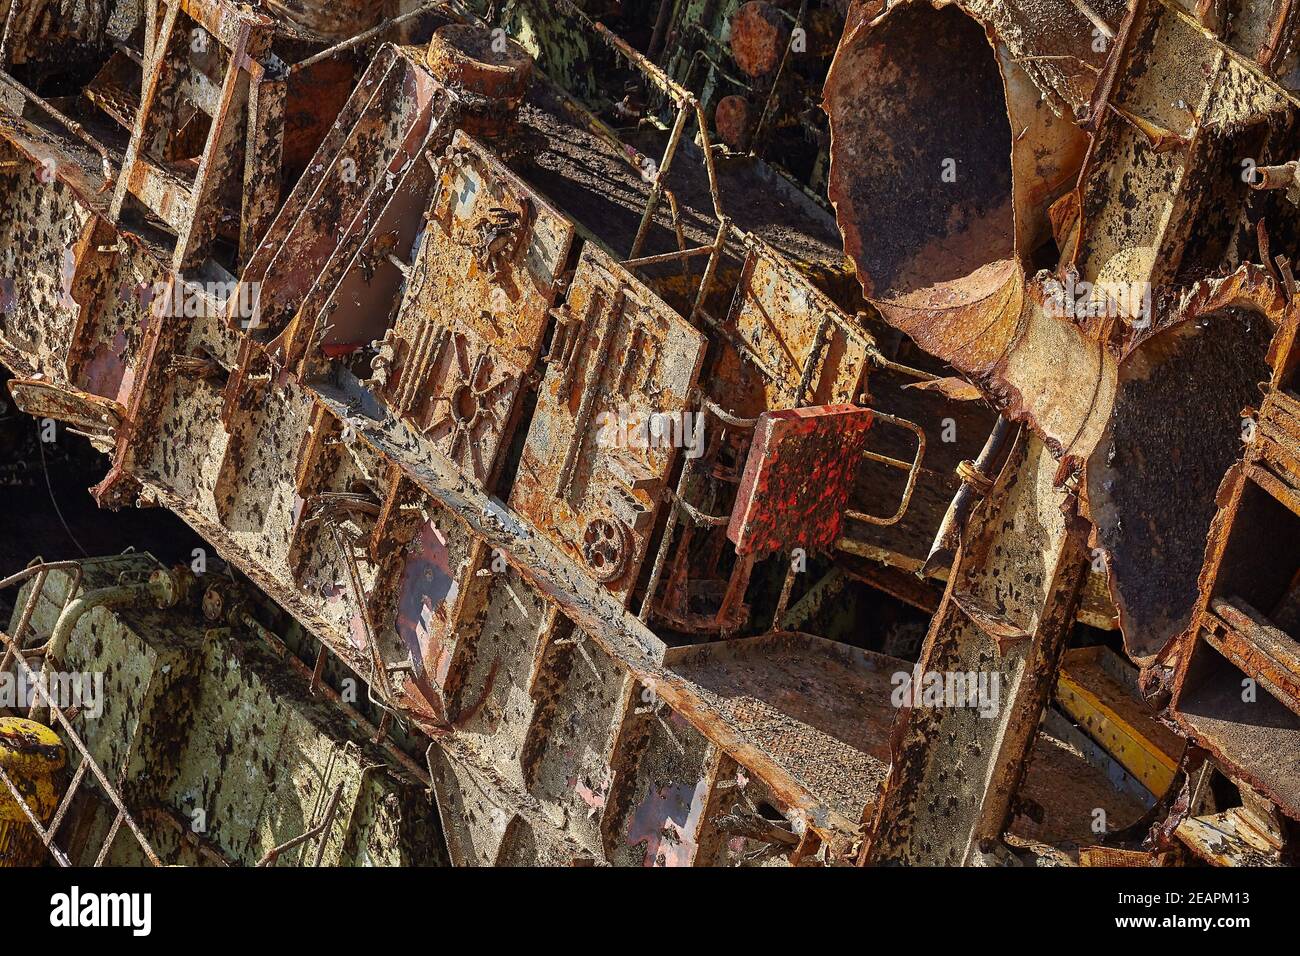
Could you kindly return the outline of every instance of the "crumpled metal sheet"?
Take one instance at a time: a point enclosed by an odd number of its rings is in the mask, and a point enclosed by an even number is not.
[[[1130,654],[1149,658],[1185,625],[1195,587],[1196,556],[1213,510],[1213,490],[1235,451],[1239,407],[1250,404],[1277,312],[1276,291],[1257,271],[1186,293],[1182,304],[1176,290],[1186,274],[1243,262],[1253,236],[1230,219],[1264,214],[1227,162],[1241,152],[1266,157],[1289,148],[1290,138],[1275,125],[1294,109],[1294,100],[1264,73],[1239,60],[1180,12],[1153,0],[1122,19],[1094,10],[1118,35],[1099,46],[1092,82],[1078,88],[1042,74],[1017,73],[1019,63],[1056,42],[1040,7],[1009,7],[1030,19],[1008,33],[1007,15],[976,7],[903,3],[846,31],[828,82],[826,103],[833,125],[831,198],[865,292],[886,320],[965,374],[1006,417],[1031,426],[1061,463],[1060,480],[1087,468],[1094,479],[1083,509],[1094,521]],[[1218,375],[1220,408],[1203,421],[1152,415],[1141,426],[1131,400],[1139,381],[1170,357],[1170,343],[1202,341],[1203,382]],[[1217,297],[1225,303],[1240,296],[1261,319],[1239,344],[1210,341],[1250,323],[1206,329],[1207,319],[1189,302]],[[1035,125],[1020,118],[1035,89],[1039,105],[1076,99],[1077,113],[1053,119],[1074,132],[1036,143]],[[976,135],[956,139],[947,132],[959,121],[943,98],[957,66],[975,79],[961,89]],[[1185,452],[1185,497],[1138,492]],[[1063,258],[1057,270],[1030,272],[1029,258],[1043,239],[1047,221]],[[1016,157],[1056,155],[1065,165],[1035,170]],[[943,24],[941,55],[922,41],[926,28]],[[1116,435],[1140,427],[1125,456],[1117,457]],[[1169,402],[1186,400],[1184,376],[1172,376]],[[892,99],[884,94],[891,74],[910,78]],[[1137,545],[1142,522],[1150,527],[1147,545]],[[1019,187],[1031,181],[1039,192],[1033,199]],[[951,183],[939,173],[953,159]],[[895,110],[890,123],[872,113]],[[1134,611],[1146,593],[1147,613]]]
[[[1081,499],[1095,529],[1094,542],[1103,555],[1128,654],[1146,663],[1188,626],[1196,596],[1205,538],[1216,509],[1216,493],[1223,476],[1240,455],[1252,411],[1263,400],[1271,343],[1282,323],[1285,300],[1271,277],[1262,268],[1246,266],[1226,278],[1201,282],[1186,293],[1167,323],[1132,347],[1120,364],[1111,420],[1087,466]]]
[[[1087,143],[1074,118],[1088,103],[1105,57],[1078,41],[1092,30],[1088,20],[1072,3],[1056,0],[1049,3],[1015,4],[897,3],[872,20],[850,17],[826,82],[823,104],[831,120],[832,143],[829,193],[865,293],[887,315],[892,301],[974,272],[981,266],[1031,251],[1026,245],[1045,234],[1047,205],[1069,186]]]
[[[1022,17],[1005,39],[991,11],[917,2],[897,4],[872,21],[849,22],[827,81],[825,103],[832,129],[830,197],[865,293],[886,320],[969,377],[1013,420],[1029,420],[1059,456],[1086,457],[1106,415],[1090,397],[1106,393],[1115,371],[1101,348],[1078,330],[1044,316],[1042,282],[1026,278],[1025,260],[1050,230],[1047,207],[1073,182],[1087,140],[1063,106],[1086,103],[1093,85],[1077,86],[1094,73],[1081,67],[1073,85],[1053,68],[1054,85],[1036,86],[1020,64],[1055,55],[1045,10],[1010,8]],[[1085,31],[1087,20],[1073,5],[1061,2],[1059,15]],[[1076,369],[1078,378],[1067,385],[1061,369]]]

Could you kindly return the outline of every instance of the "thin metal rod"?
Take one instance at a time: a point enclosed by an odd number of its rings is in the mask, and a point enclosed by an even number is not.
[[[932,575],[955,550],[967,518],[977,499],[982,497],[972,482],[963,481],[944,516],[925,562],[918,573],[924,576]],[[981,474],[987,475],[1014,434],[1017,427],[1000,415],[985,444],[973,464],[974,470]]]

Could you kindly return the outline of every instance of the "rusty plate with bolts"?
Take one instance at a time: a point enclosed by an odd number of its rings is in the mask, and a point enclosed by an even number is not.
[[[546,371],[510,500],[512,507],[544,528],[599,581],[624,596],[632,589],[653,528],[667,477],[679,451],[698,458],[704,447],[704,417],[688,407],[706,344],[701,335],[618,263],[588,244],[579,262],[565,303],[557,312],[557,327],[546,362]]]
[[[517,419],[517,400],[534,369],[574,232],[574,224],[506,169],[486,148],[459,131],[445,155],[426,221],[425,232],[394,327],[388,337],[393,369],[382,393],[390,408],[417,424],[438,448],[485,488],[491,484]]]

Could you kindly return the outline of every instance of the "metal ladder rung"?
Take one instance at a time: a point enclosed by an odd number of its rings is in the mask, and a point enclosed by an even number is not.
[[[85,775],[87,768],[87,760],[83,759],[79,764],[74,776],[57,809],[55,814],[50,823],[48,830],[49,839],[52,839],[59,828]]]
[[[93,866],[97,868],[101,867],[107,858],[110,849],[115,839],[125,817],[125,811],[119,810],[94,862]]]

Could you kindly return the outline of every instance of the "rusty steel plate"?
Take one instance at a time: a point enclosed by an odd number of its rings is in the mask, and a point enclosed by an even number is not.
[[[603,583],[622,596],[630,591],[642,562],[668,475],[679,452],[696,458],[704,451],[704,416],[690,409],[690,397],[704,355],[704,337],[617,263],[588,244],[579,262],[552,344],[536,407],[509,505],[548,530],[558,543]]]
[[[505,168],[484,146],[460,131],[448,149],[426,218],[425,232],[389,342],[394,351],[393,370],[381,395],[397,413],[412,420],[437,447],[484,487],[491,485],[517,419],[517,400],[537,360],[557,286],[575,233],[572,222]]]
[[[749,251],[727,321],[735,334],[731,341],[744,349],[741,356],[760,371],[766,409],[808,404],[852,403],[864,388],[870,340],[865,333],[854,331],[848,320],[830,299],[766,244],[755,242]]]
[[[888,768],[890,729],[897,711],[890,702],[894,674],[911,672],[911,663],[796,632],[773,632],[766,635],[670,649],[664,661],[676,673],[698,684],[704,697],[715,704],[724,723],[770,755],[848,818],[859,818],[871,807]]]
[[[833,547],[843,521],[843,514],[872,420],[871,410],[848,405],[831,405],[768,412],[760,416],[741,480],[727,533],[738,554],[762,554],[793,549],[824,550]]]

